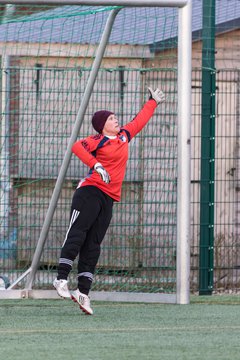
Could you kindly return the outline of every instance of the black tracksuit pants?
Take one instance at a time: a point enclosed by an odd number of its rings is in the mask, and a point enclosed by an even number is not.
[[[78,267],[78,287],[81,292],[85,294],[89,293],[93,279],[94,271],[100,255],[100,246],[110,223],[112,215],[113,199],[94,186],[85,186],[77,189],[73,195],[70,218],[70,222],[62,248],[59,263],[57,279],[67,279],[72,268],[73,262],[79,254]]]

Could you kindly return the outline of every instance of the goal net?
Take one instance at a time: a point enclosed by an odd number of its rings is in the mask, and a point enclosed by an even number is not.
[[[144,7],[120,8],[107,6],[5,5],[0,4],[0,50],[1,62],[0,85],[0,107],[2,119],[0,133],[1,156],[0,161],[0,264],[1,274],[9,279],[10,284],[17,282],[13,289],[24,289],[28,276],[16,281],[31,265],[62,163],[91,73],[94,59],[110,12],[114,9],[119,10],[85,111],[80,129],[77,135],[78,139],[94,134],[91,124],[92,113],[104,108],[116,113],[122,125],[132,120],[148,98],[147,87],[160,88],[166,93],[167,102],[158,107],[151,121],[131,143],[127,170],[123,186],[121,203],[115,203],[111,224],[104,239],[92,289],[96,291],[161,294],[176,294],[177,223],[178,143],[178,99],[177,95],[178,65],[177,49],[178,43],[178,9],[173,7]],[[56,275],[59,255],[68,225],[71,199],[79,179],[86,176],[88,169],[76,157],[72,157],[66,172],[57,204],[46,238],[34,280],[33,289],[52,290],[52,283]],[[75,286],[77,273],[74,266],[70,278],[70,287]]]

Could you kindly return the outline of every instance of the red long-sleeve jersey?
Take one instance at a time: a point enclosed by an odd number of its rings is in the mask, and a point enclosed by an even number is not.
[[[116,201],[120,201],[122,184],[125,174],[126,166],[128,158],[128,144],[132,138],[138,134],[151,118],[157,105],[155,100],[149,100],[143,107],[133,120],[121,128],[115,139],[111,139],[101,134],[90,136],[75,143],[72,148],[72,152],[85,164],[90,167],[90,171],[87,177],[83,179],[79,182],[78,187],[87,186],[96,186]],[[110,175],[111,181],[109,184],[104,183],[99,174],[94,171],[94,165],[99,162],[102,165]]]

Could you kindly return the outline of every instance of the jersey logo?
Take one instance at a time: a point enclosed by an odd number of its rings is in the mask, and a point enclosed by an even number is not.
[[[126,142],[127,140],[125,136],[123,135],[122,135],[119,137],[122,142]]]
[[[95,140],[99,140],[102,136],[101,134],[96,134],[98,135],[92,135],[91,138]]]

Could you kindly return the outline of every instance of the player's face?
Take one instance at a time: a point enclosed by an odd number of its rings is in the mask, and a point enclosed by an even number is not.
[[[104,126],[102,133],[103,135],[107,135],[112,136],[117,135],[120,130],[119,123],[118,125],[118,120],[115,115],[116,114],[111,114],[107,119]]]

